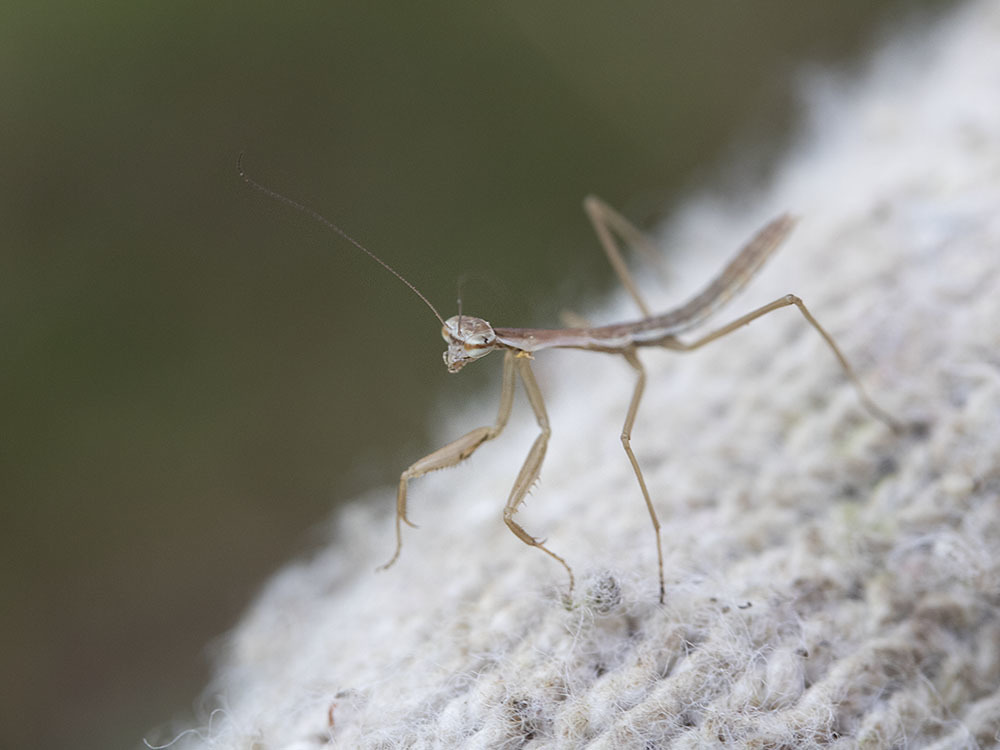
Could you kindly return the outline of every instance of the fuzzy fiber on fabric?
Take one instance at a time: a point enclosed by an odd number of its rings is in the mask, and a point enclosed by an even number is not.
[[[668,297],[647,288],[656,310],[681,302],[704,284],[760,225],[788,209],[803,220],[750,286],[702,328],[706,331],[789,292],[798,294],[841,345],[873,399],[908,426],[897,434],[867,414],[829,349],[793,307],[777,311],[694,353],[642,350],[649,377],[632,440],[664,529],[666,603],[659,604],[652,526],[619,439],[635,375],[620,357],[573,351],[540,352],[534,365],[554,430],[541,477],[518,519],[574,567],[578,586],[567,605],[565,570],[512,535],[502,521],[502,505],[538,429],[520,391],[509,428],[462,465],[412,482],[409,515],[422,528],[405,530],[401,559],[390,571],[373,572],[392,552],[395,487],[379,488],[335,515],[325,547],[276,574],[226,641],[197,726],[159,739],[177,749],[464,748],[814,748],[995,748],[1000,738],[1000,3],[966,4],[934,28],[888,44],[859,81],[813,76],[803,81],[810,122],[767,186],[757,185],[739,199],[693,196],[660,235],[672,274]],[[498,394],[488,393],[440,427],[441,444],[493,419]],[[580,311],[596,323],[639,317],[624,295],[602,308]],[[500,367],[497,354],[474,367]]]

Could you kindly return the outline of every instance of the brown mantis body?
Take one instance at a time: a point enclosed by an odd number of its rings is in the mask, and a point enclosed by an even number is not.
[[[563,565],[569,577],[571,593],[575,577],[566,561],[524,530],[513,517],[540,473],[551,429],[542,397],[529,364],[532,353],[549,348],[574,348],[622,355],[637,375],[620,438],[639,485],[655,532],[658,563],[659,595],[662,603],[665,589],[660,524],[643,475],[631,446],[631,434],[646,381],[646,373],[636,353],[639,348],[653,346],[688,352],[717,339],[766,314],[783,307],[795,306],[826,342],[857,391],[864,407],[875,417],[896,429],[897,423],[870,399],[839,347],[796,295],[785,295],[689,342],[680,340],[677,335],[695,327],[743,287],[787,236],[796,221],[786,214],[771,221],[745,245],[703,291],[678,308],[653,316],[631,279],[612,234],[612,229],[625,239],[643,243],[642,235],[618,213],[592,196],[584,204],[613,267],[645,316],[635,321],[597,327],[553,329],[508,328],[494,327],[482,319],[457,315],[444,322],[442,334],[448,346],[444,359],[450,372],[457,372],[466,364],[495,350],[505,351],[500,404],[495,424],[474,430],[416,462],[401,475],[397,497],[397,550],[383,569],[397,561],[402,545],[401,523],[413,526],[405,514],[408,482],[434,470],[454,466],[469,457],[482,444],[500,434],[508,420],[512,408],[515,374],[521,379],[540,429],[539,433],[513,485],[504,509],[504,520],[512,532],[526,544],[536,547]]]
[[[496,422],[472,431],[415,462],[400,477],[397,494],[396,548],[392,558],[380,568],[388,568],[398,560],[402,544],[402,523],[413,526],[406,515],[408,482],[432,471],[453,466],[470,457],[484,443],[498,436],[507,424],[512,408],[516,377],[521,379],[540,430],[514,483],[504,509],[504,522],[521,541],[540,550],[561,564],[569,576],[571,595],[575,578],[567,561],[530,534],[515,520],[515,514],[539,475],[551,432],[543,398],[529,364],[534,352],[551,348],[574,348],[622,355],[636,373],[636,380],[621,434],[621,442],[639,484],[656,536],[660,602],[664,600],[665,586],[660,524],[643,475],[631,446],[631,434],[647,378],[637,353],[641,347],[660,347],[678,351],[691,351],[722,337],[764,315],[784,307],[795,306],[827,344],[855,388],[863,406],[873,416],[897,431],[899,424],[870,399],[840,348],[795,294],[785,295],[693,340],[684,342],[676,336],[697,326],[735,294],[749,281],[790,232],[796,220],[784,214],[764,226],[705,288],[685,304],[659,315],[652,315],[633,282],[614,239],[614,233],[631,244],[646,245],[645,237],[618,213],[593,196],[583,203],[614,269],[644,315],[632,322],[595,327],[544,329],[494,327],[483,319],[460,314],[444,321],[430,302],[397,272],[321,215],[249,179],[240,168],[240,174],[249,184],[321,221],[374,259],[403,281],[427,304],[442,323],[442,335],[448,345],[443,357],[449,372],[458,372],[464,365],[495,350],[504,350],[501,396]]]

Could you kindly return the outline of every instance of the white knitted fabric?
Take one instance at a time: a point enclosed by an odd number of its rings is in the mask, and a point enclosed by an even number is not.
[[[658,604],[654,533],[619,437],[635,376],[621,358],[587,352],[541,352],[535,366],[554,431],[540,481],[518,519],[568,560],[579,580],[570,606],[564,606],[565,571],[514,537],[502,523],[502,505],[538,429],[521,394],[508,430],[462,466],[412,482],[409,514],[421,529],[405,529],[402,557],[387,573],[372,572],[393,550],[394,486],[380,488],[338,513],[326,548],[278,573],[230,636],[203,705],[202,725],[174,737],[175,748],[382,748],[993,747],[1000,742],[1000,52],[1000,5],[993,0],[963,6],[949,22],[883,50],[862,82],[806,81],[812,124],[772,181],[739,200],[693,198],[663,235],[675,283],[668,299],[649,290],[658,310],[699,290],[746,238],[769,218],[790,209],[803,220],[762,273],[705,330],[786,293],[797,293],[839,342],[874,399],[900,419],[924,427],[896,435],[866,413],[833,356],[794,308],[784,309],[692,354],[643,350],[650,377],[632,440],[663,524],[667,603]],[[499,394],[489,393],[440,428],[441,444],[493,419]],[[637,317],[623,296],[611,307],[583,312],[596,323]],[[497,354],[471,367],[500,367]]]

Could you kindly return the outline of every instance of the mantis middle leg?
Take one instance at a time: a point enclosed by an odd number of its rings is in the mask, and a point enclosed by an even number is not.
[[[659,587],[659,603],[664,604],[665,589],[663,556],[659,521],[640,467],[631,447],[631,433],[636,417],[640,401],[644,390],[646,379],[645,370],[634,349],[629,349],[623,353],[627,363],[637,372],[637,379],[625,421],[620,438],[624,449],[628,457],[639,485],[649,513],[655,532],[658,561]]]

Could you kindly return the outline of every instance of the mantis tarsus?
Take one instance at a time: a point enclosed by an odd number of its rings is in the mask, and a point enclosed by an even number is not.
[[[400,477],[397,494],[396,547],[392,558],[379,569],[391,567],[401,554],[403,523],[414,527],[406,512],[408,482],[432,471],[458,465],[484,443],[498,436],[507,424],[512,408],[516,376],[521,380],[540,430],[514,483],[504,509],[504,522],[523,543],[537,548],[561,564],[569,576],[569,596],[574,589],[575,578],[567,561],[529,533],[513,518],[538,477],[551,431],[543,399],[529,364],[534,352],[550,348],[574,348],[622,355],[637,376],[621,434],[621,442],[637,480],[654,529],[658,561],[659,601],[664,602],[665,586],[660,524],[640,467],[631,446],[631,434],[646,381],[646,373],[637,355],[638,348],[656,346],[678,351],[691,351],[722,337],[764,315],[784,307],[795,306],[827,344],[857,392],[862,405],[871,415],[896,431],[902,426],[869,397],[842,351],[796,295],[787,294],[693,340],[684,342],[676,336],[696,327],[740,290],[753,276],[792,230],[796,219],[784,214],[768,223],[740,249],[724,269],[701,292],[682,305],[659,315],[653,315],[630,276],[614,236],[632,245],[649,245],[643,234],[618,213],[595,197],[585,198],[584,208],[614,269],[644,316],[636,321],[602,326],[554,329],[507,328],[495,327],[483,319],[461,314],[444,320],[433,305],[409,281],[324,216],[250,179],[238,163],[239,174],[247,183],[273,198],[315,218],[385,267],[420,297],[442,324],[442,335],[448,346],[443,358],[449,372],[458,372],[463,366],[495,350],[505,351],[500,403],[495,424],[478,428],[413,463]]]

